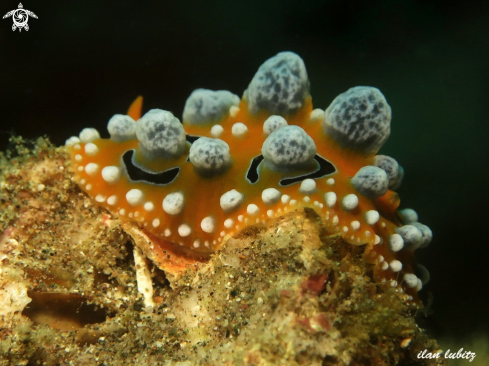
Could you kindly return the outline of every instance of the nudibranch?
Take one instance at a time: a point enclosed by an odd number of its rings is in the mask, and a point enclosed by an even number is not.
[[[102,139],[96,129],[86,128],[77,136],[67,140],[75,172],[74,180],[88,195],[122,221],[135,223],[154,241],[188,256],[205,257],[217,251],[227,236],[231,236],[246,227],[297,209],[308,208],[315,210],[322,219],[329,233],[341,235],[345,241],[354,245],[366,245],[364,257],[374,265],[374,277],[415,297],[428,277],[427,269],[414,263],[414,250],[429,244],[433,235],[428,227],[418,222],[416,212],[411,209],[398,210],[400,200],[395,190],[400,186],[404,171],[394,158],[376,154],[390,135],[391,109],[382,93],[374,87],[358,86],[338,95],[326,110],[313,109],[307,72],[303,60],[293,52],[282,52],[266,61],[258,70],[241,98],[228,91],[194,90],[186,101],[183,113],[183,123],[169,111],[154,108],[141,116],[142,98],[136,99],[126,115],[115,114],[108,123],[109,139]]]

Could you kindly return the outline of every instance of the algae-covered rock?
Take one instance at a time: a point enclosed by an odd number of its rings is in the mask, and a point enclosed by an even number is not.
[[[125,228],[105,210],[95,205],[72,181],[71,163],[64,148],[55,148],[41,138],[30,150],[17,138],[17,153],[1,157],[0,265],[0,365],[357,365],[430,365],[431,360],[417,360],[415,354],[425,349],[434,353],[440,347],[417,326],[414,317],[418,311],[400,290],[379,285],[372,278],[372,266],[362,258],[363,248],[345,243],[339,236],[328,234],[317,215],[311,210],[293,211],[277,219],[249,227],[227,241],[220,250],[207,261],[195,263],[183,274],[164,273],[141,255],[145,252],[137,236],[137,227]]]

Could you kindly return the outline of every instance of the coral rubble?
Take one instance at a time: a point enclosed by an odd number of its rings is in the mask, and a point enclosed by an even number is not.
[[[55,148],[40,138],[29,151],[20,139],[15,139],[16,156],[1,155],[0,227],[0,365],[295,365],[431,365],[434,360],[417,360],[416,354],[425,349],[434,353],[440,346],[416,325],[414,317],[418,309],[400,289],[381,285],[373,280],[373,266],[362,257],[364,248],[345,243],[339,234],[332,234],[323,227],[320,219],[312,209],[301,209],[247,228],[233,236],[208,261],[197,262],[182,274],[166,274],[142,256],[137,237],[137,228],[123,227],[118,219],[92,201],[73,181],[72,166],[66,148]],[[441,358],[436,364],[447,364]]]

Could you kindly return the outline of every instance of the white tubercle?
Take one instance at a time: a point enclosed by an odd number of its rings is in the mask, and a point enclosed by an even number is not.
[[[388,244],[391,251],[396,252],[400,251],[404,246],[404,241],[400,234],[395,233],[390,235]]]
[[[235,137],[242,137],[246,135],[248,131],[248,130],[247,126],[243,123],[242,122],[238,122],[232,125],[232,135]]]
[[[244,196],[236,190],[234,189],[233,189],[223,194],[220,198],[220,205],[222,209],[226,212],[232,211],[233,210],[237,208],[242,203]]]
[[[96,201],[100,203],[102,203],[106,201],[106,196],[102,194],[97,194],[95,198]]]
[[[98,131],[94,128],[85,128],[80,132],[79,137],[82,143],[89,143],[100,138],[100,135]]]
[[[149,212],[154,210],[155,206],[154,206],[153,202],[148,201],[148,202],[145,203],[143,207],[144,207],[145,210]]]
[[[378,211],[374,210],[370,210],[365,213],[365,220],[368,225],[373,225],[377,223],[380,218]]]
[[[417,283],[416,287],[415,287],[417,291],[420,291],[423,287],[423,281],[422,283],[421,279],[417,278]]]
[[[127,202],[132,206],[136,206],[142,204],[144,201],[144,195],[142,191],[138,189],[131,189],[131,190],[127,192],[126,197]]]
[[[224,221],[224,227],[225,227],[229,229],[234,226],[234,220],[229,218]]]
[[[65,141],[65,145],[68,146],[72,146],[81,142],[82,141],[78,138],[79,137],[73,136],[71,137]]]
[[[229,110],[229,113],[231,117],[236,117],[239,112],[239,107],[235,106],[231,106]]]
[[[309,178],[302,181],[299,191],[304,194],[312,194],[316,192],[316,184],[315,180]]]
[[[342,205],[345,210],[348,211],[354,210],[358,205],[359,199],[358,201],[358,197],[354,194],[349,194],[342,198]]]
[[[192,231],[189,225],[185,224],[183,224],[178,227],[178,232],[181,237],[185,237],[189,235],[190,235],[191,231]]]
[[[325,193],[325,201],[326,205],[328,208],[332,208],[336,205],[337,199],[336,193],[334,192],[329,192]]]
[[[116,166],[107,166],[103,168],[101,173],[103,178],[107,183],[112,184],[117,183],[120,179],[122,175],[121,170]]]
[[[98,164],[94,163],[90,163],[85,166],[85,171],[88,175],[92,176],[94,175],[98,172],[99,166]]]
[[[411,224],[418,221],[418,215],[415,210],[408,208],[404,209],[399,210],[399,213],[401,216],[403,224]]]
[[[94,156],[99,152],[99,148],[94,143],[90,142],[86,144],[84,150],[85,148],[85,153],[89,156]]]
[[[216,138],[220,136],[224,131],[224,129],[221,125],[215,124],[217,125],[213,125],[211,129],[211,135]]]
[[[207,233],[211,233],[214,232],[215,228],[215,219],[211,216],[207,216],[209,217],[205,217],[201,222],[201,227],[203,231]]]
[[[330,186],[334,186],[335,182],[334,178],[329,178],[326,180],[326,184]]]
[[[283,204],[287,204],[290,200],[291,197],[288,195],[285,194],[281,196],[281,201]]]
[[[355,220],[356,221],[352,221],[350,224],[351,228],[356,231],[357,230],[360,228],[360,222]]]
[[[162,203],[163,210],[168,214],[171,215],[177,215],[183,210],[185,203],[184,195],[180,192],[175,192],[167,195],[164,199]]]
[[[160,224],[160,220],[158,218],[154,218],[156,219],[153,219],[152,224],[153,227],[155,228],[159,227]]]
[[[116,205],[118,202],[118,197],[115,195],[113,195],[107,198],[107,204],[111,205],[112,206]]]
[[[287,121],[282,117],[278,115],[271,115],[263,124],[263,131],[266,136],[270,135],[273,132],[279,129],[288,125]]]
[[[410,273],[406,273],[403,278],[404,281],[409,288],[413,288],[417,287],[418,283],[418,277],[414,274]]]
[[[322,120],[324,116],[324,112],[322,109],[318,108],[312,111],[310,115],[310,121],[322,121]]]
[[[396,260],[391,260],[389,264],[392,271],[394,272],[398,272],[402,270],[402,263],[400,261]]]
[[[262,201],[266,204],[272,204],[278,202],[281,196],[281,192],[274,188],[268,188],[262,191]]]
[[[253,204],[249,204],[247,207],[247,213],[252,216],[258,214],[260,210],[259,209],[257,205]]]
[[[339,218],[336,214],[332,219],[332,224],[334,225],[338,225],[339,223]]]

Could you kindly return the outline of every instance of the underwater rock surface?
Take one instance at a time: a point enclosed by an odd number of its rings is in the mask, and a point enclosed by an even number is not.
[[[246,228],[228,240],[208,261],[197,262],[181,276],[167,275],[141,255],[141,238],[137,239],[137,228],[125,227],[107,211],[99,206],[73,182],[72,166],[66,147],[55,148],[41,138],[29,150],[21,139],[15,139],[16,152],[0,156],[0,261],[0,365],[261,365],[431,365],[432,360],[417,360],[415,355],[425,349],[432,353],[440,347],[416,325],[414,317],[418,310],[399,289],[382,286],[372,280],[373,266],[363,259],[364,248],[345,243],[339,234],[331,235],[322,225],[318,216],[310,209],[292,211],[281,217]]]

